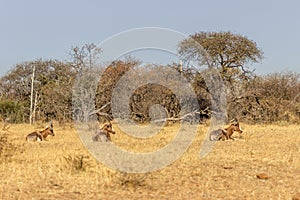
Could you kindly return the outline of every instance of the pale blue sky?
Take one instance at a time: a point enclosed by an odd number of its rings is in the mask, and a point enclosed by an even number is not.
[[[188,35],[202,31],[230,31],[244,35],[256,42],[265,53],[265,58],[262,63],[254,65],[257,73],[261,74],[286,71],[287,70],[300,72],[299,50],[300,42],[300,1],[295,0],[277,1],[253,0],[249,1],[235,0],[190,0],[180,1],[156,0],[146,1],[136,0],[118,1],[114,0],[104,1],[53,0],[49,1],[37,0],[0,0],[0,75],[4,74],[16,64],[25,61],[30,61],[40,58],[65,60],[69,58],[67,52],[71,47],[76,45],[80,46],[87,43],[99,43],[111,36],[132,28],[151,27],[160,27],[173,29]]]

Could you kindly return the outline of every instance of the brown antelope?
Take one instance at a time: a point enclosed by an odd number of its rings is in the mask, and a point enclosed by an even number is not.
[[[26,136],[26,141],[41,141],[46,140],[47,136],[50,135],[54,136],[55,135],[53,129],[53,125],[51,121],[50,126],[46,126],[46,128],[44,130],[40,131],[35,131],[31,133]]]
[[[106,142],[111,141],[110,133],[111,134],[115,134],[115,131],[113,130],[112,123],[110,122],[108,122],[104,124],[100,129],[96,131],[92,138],[93,141],[99,141]]]
[[[235,140],[232,138],[232,134],[236,131],[240,133],[244,132],[241,130],[239,123],[237,119],[233,119],[235,120],[231,120],[231,124],[227,127],[223,129],[219,129],[215,130],[210,133],[210,140],[228,140],[230,139]]]
[[[226,139],[227,140],[231,139],[234,140],[232,137],[232,135],[236,130],[238,133],[242,133],[243,132],[240,127],[239,124],[239,123],[235,124],[232,124],[228,127],[224,129],[226,131],[222,131],[222,135],[220,139],[219,140],[221,139],[224,140]]]

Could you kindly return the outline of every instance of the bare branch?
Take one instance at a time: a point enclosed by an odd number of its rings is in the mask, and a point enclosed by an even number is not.
[[[89,116],[96,114],[102,115],[106,115],[105,116],[109,114],[100,112],[101,111],[107,107],[107,106],[111,104],[111,102],[109,102],[107,103],[100,108],[96,110],[89,113]]]

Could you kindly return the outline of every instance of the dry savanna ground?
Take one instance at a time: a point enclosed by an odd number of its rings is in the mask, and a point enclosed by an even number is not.
[[[144,174],[130,174],[113,170],[98,162],[84,147],[75,128],[71,125],[60,126],[54,122],[55,137],[49,136],[47,141],[36,143],[25,143],[25,136],[30,132],[37,129],[42,129],[42,124],[33,126],[24,124],[20,125],[12,125],[9,129],[1,131],[0,153],[0,199],[285,199],[291,199],[300,195],[300,127],[296,125],[252,125],[242,124],[244,131],[242,135],[235,135],[238,139],[234,141],[218,141],[209,155],[199,160],[200,147],[208,129],[208,125],[199,125],[197,134],[188,150],[184,153],[182,157],[170,165],[160,170]],[[150,139],[141,140],[134,140],[124,134],[115,126],[116,135],[112,135],[112,139],[115,144],[133,151],[146,152],[158,149],[170,142],[178,128],[176,124],[163,129],[156,135]]]

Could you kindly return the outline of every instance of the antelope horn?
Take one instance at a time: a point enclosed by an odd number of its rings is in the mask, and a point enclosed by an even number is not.
[[[237,125],[239,123],[237,119],[238,118],[235,118],[231,120],[230,123],[234,125]]]

